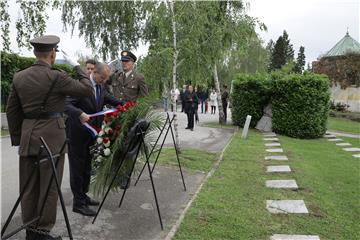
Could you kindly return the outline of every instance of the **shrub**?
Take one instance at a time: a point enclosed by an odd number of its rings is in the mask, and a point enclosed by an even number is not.
[[[1,52],[1,97],[2,103],[4,110],[7,100],[9,94],[10,88],[14,74],[18,71],[29,67],[35,62],[35,58],[26,57],[22,57],[16,54]],[[53,68],[57,68],[67,72],[74,77],[75,75],[71,66],[64,64],[54,64]]]
[[[271,82],[272,96],[273,124],[273,130],[278,133],[293,137],[304,138],[314,138],[321,137],[326,131],[326,125],[329,112],[330,102],[329,81],[327,76],[315,74],[292,74],[288,75],[282,75],[273,76],[273,81]]]
[[[348,104],[343,103],[339,102],[335,103],[334,101],[331,101],[330,109],[333,110],[341,112],[346,112],[348,110],[349,106]]]
[[[232,120],[234,124],[243,127],[245,123],[246,118],[247,114],[252,116],[250,127],[254,128],[262,116],[264,106],[268,103],[269,99],[269,84],[268,77],[265,75],[255,74],[253,75],[239,74],[233,84],[233,91],[231,96],[232,108],[231,107],[232,115]]]

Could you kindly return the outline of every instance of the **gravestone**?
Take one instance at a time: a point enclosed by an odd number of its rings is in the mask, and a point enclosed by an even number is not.
[[[242,130],[242,134],[241,138],[244,139],[246,139],[248,134],[248,131],[251,120],[252,117],[249,115],[247,115],[243,131]]]
[[[277,214],[278,213],[288,214],[289,213],[308,213],[308,210],[303,200],[267,200],[266,203],[266,207],[269,212]]]

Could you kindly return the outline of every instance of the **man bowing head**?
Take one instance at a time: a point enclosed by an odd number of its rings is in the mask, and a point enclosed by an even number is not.
[[[102,121],[102,117],[98,117],[90,118],[88,115],[102,111],[103,107],[108,104],[114,106],[123,105],[123,101],[117,99],[108,93],[105,89],[104,84],[110,75],[110,69],[107,64],[100,63],[96,63],[93,71],[89,76],[93,91],[93,95],[89,97],[75,98],[67,98],[65,112],[69,117],[67,123],[67,136],[69,139],[69,154],[70,176],[70,183],[73,196],[73,211],[88,216],[93,216],[97,213],[88,206],[100,204],[98,202],[90,198],[86,193],[88,192],[89,188],[91,173],[91,159],[90,148],[94,143],[94,138],[90,133],[89,129],[85,127],[83,123],[87,122],[90,125],[97,128],[101,128]]]

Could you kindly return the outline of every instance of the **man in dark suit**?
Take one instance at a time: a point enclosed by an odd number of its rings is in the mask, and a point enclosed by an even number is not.
[[[125,101],[136,101],[140,97],[148,95],[148,89],[145,83],[144,77],[140,74],[134,71],[134,64],[137,59],[133,53],[129,51],[121,51],[121,59],[123,71],[116,70],[110,77],[111,78],[107,82],[114,96],[119,99]]]
[[[69,117],[66,124],[69,141],[70,183],[74,198],[73,201],[73,211],[88,216],[94,216],[95,212],[88,205],[98,205],[99,203],[89,197],[86,193],[88,192],[89,188],[91,173],[91,157],[89,147],[94,144],[94,140],[83,124],[83,123],[88,122],[89,124],[100,128],[102,123],[102,117],[91,118],[87,115],[101,111],[106,103],[113,106],[122,105],[123,101],[116,99],[105,90],[104,84],[110,74],[110,69],[106,64],[100,63],[96,63],[93,71],[90,75],[90,80],[92,84],[94,93],[91,97],[77,98],[68,98],[66,104],[65,112]]]
[[[199,102],[197,95],[193,90],[192,84],[188,86],[188,90],[185,94],[185,112],[187,115],[188,123],[186,128],[184,129],[189,129],[192,131],[193,131],[194,125],[194,121],[195,111],[197,110],[198,100]]]
[[[58,154],[66,138],[63,112],[66,95],[84,97],[92,95],[92,88],[85,72],[81,69],[76,61],[66,59],[70,64],[74,66],[80,80],[74,80],[65,73],[52,67],[55,61],[59,37],[50,35],[34,38],[30,42],[34,48],[34,54],[37,60],[32,66],[16,73],[14,76],[6,112],[9,125],[9,129],[12,145],[19,146],[19,166],[20,190],[26,187],[21,201],[22,217],[23,224],[30,222],[39,216],[42,204],[45,198],[48,185],[52,176],[51,161],[46,161],[39,165],[39,171],[33,172],[41,147],[40,136],[44,138],[53,154]],[[53,180],[41,219],[26,227],[26,240],[61,239],[61,237],[53,237],[48,234],[56,222],[57,203],[58,193]],[[58,157],[57,172],[60,183],[62,179],[64,162],[64,152]],[[31,176],[31,180],[27,186],[26,181]]]

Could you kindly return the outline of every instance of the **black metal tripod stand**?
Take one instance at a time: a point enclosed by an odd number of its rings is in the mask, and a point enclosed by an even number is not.
[[[7,239],[11,237],[17,233],[35,223],[35,230],[38,226],[39,220],[41,219],[49,193],[53,181],[55,178],[56,188],[59,196],[66,225],[69,237],[71,240],[73,239],[71,229],[68,218],[64,201],[56,169],[58,164],[59,159],[64,152],[67,143],[67,139],[64,143],[61,149],[59,154],[53,154],[49,148],[43,137],[40,137],[42,144],[37,161],[35,163],[31,174],[26,181],[22,190],[21,188],[20,194],[16,201],[14,206],[9,215],[1,231],[1,239]],[[40,209],[39,215],[32,220],[24,224],[16,229],[5,235],[4,235],[6,230],[12,219],[21,201],[25,191],[29,184],[32,176],[34,175],[35,171],[40,171],[40,165],[46,161],[50,161],[52,169],[52,175],[49,183],[47,189],[45,197]],[[40,155],[45,148],[47,157],[40,159]]]
[[[154,145],[153,146],[149,155],[149,159],[151,157],[153,153],[157,152],[157,155],[155,161],[151,170],[151,174],[152,174],[154,170],[164,145],[166,139],[168,135],[169,131],[171,132],[172,140],[175,150],[179,169],[181,176],[184,189],[184,191],[186,191],[186,187],[182,170],[179,157],[179,153],[177,145],[175,140],[174,133],[172,128],[172,124],[174,120],[175,116],[173,116],[170,120],[170,116],[167,112],[167,117],[165,123],[162,128],[161,127],[160,133]],[[159,149],[155,151],[155,148],[161,137],[166,127],[168,127],[165,134],[160,147]],[[134,185],[136,186],[141,177],[144,170],[148,162],[147,160],[144,165],[138,176],[138,177]]]
[[[135,133],[135,137],[131,139],[131,141],[127,148],[125,154],[123,154],[121,163],[119,165],[102,200],[96,214],[93,219],[92,223],[94,223],[110,191],[113,184],[118,176],[119,172],[121,168],[124,164],[126,156],[130,149],[136,148],[136,155],[134,160],[125,186],[128,186],[131,176],[135,166],[136,161],[140,151],[141,147],[144,146],[145,150],[146,165],[148,166],[149,173],[153,192],[156,205],[161,228],[163,231],[163,225],[161,216],[157,197],[155,187],[153,180],[152,173],[150,167],[149,158],[147,150],[145,146],[144,135],[149,126],[148,122],[145,128],[141,128],[139,123],[136,127]],[[121,207],[123,200],[127,190],[127,187],[125,187],[119,204],[119,208]]]

